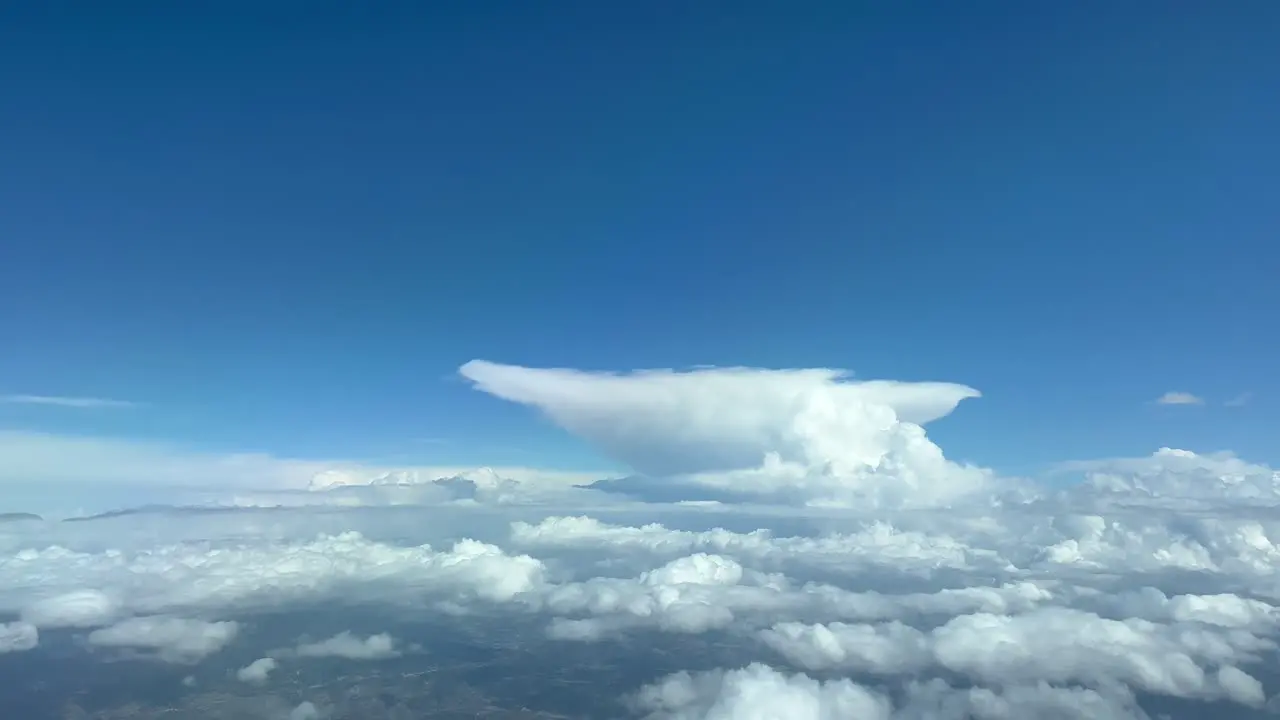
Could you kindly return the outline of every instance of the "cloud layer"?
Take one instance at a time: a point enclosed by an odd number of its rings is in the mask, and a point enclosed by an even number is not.
[[[254,456],[205,456],[158,446],[0,432],[0,452],[11,474],[41,469],[52,478],[85,479],[96,464],[102,477],[231,489],[234,505],[283,507],[164,509],[65,523],[30,520],[0,524],[0,672],[29,653],[79,651],[95,659],[137,662],[230,682],[241,692],[284,692],[270,718],[324,716],[337,694],[301,698],[299,677],[310,665],[429,672],[449,657],[430,645],[442,627],[471,621],[486,633],[477,641],[510,655],[514,641],[545,671],[587,649],[623,647],[636,681],[607,689],[633,717],[685,719],[783,718],[917,720],[1051,718],[1253,717],[1280,702],[1280,472],[1232,455],[1163,448],[1146,457],[1091,460],[1063,466],[1073,482],[1035,485],[952,463],[922,428],[977,392],[957,384],[853,383],[834,371],[706,370],[619,375],[519,368],[476,361],[461,369],[479,390],[533,407],[637,471],[613,484],[631,496],[573,488],[581,477],[517,469],[379,468]],[[720,502],[687,503],[695,491],[716,494]],[[653,502],[655,486],[678,502]]]
[[[200,504],[242,501],[248,504],[304,504],[310,502],[388,502],[438,501],[485,495],[492,498],[554,493],[609,476],[603,472],[569,472],[521,467],[480,468],[456,466],[385,466],[347,461],[283,458],[261,453],[212,453],[167,443],[65,435],[0,429],[0,488],[12,507],[64,516],[158,503]],[[299,495],[335,491],[326,498],[306,498]]]
[[[75,632],[104,657],[129,657],[185,665],[222,663],[236,680],[268,689],[280,673],[314,660],[372,663],[412,657],[389,632],[321,631],[275,651],[252,638],[261,613],[297,607],[367,606],[379,620],[401,627],[423,617],[506,614],[541,626],[550,642],[605,644],[656,634],[684,639],[724,633],[742,639],[731,666],[659,677],[623,692],[636,715],[658,718],[842,717],[921,718],[1147,718],[1140,698],[1158,696],[1185,703],[1261,709],[1278,690],[1267,668],[1280,651],[1280,498],[1233,494],[1240,461],[1166,452],[1144,461],[1107,461],[1109,477],[1128,479],[1006,509],[973,505],[960,509],[814,515],[784,515],[791,533],[759,527],[769,518],[719,509],[648,507],[670,522],[627,523],[586,515],[533,515],[505,524],[483,506],[416,509],[409,523],[392,525],[394,511],[277,510],[267,534],[256,511],[231,511],[194,524],[179,513],[158,516],[132,544],[122,543],[121,518],[52,526],[46,541],[28,531],[0,535],[0,613],[17,618],[0,627],[0,653],[38,652],[43,633]],[[440,529],[443,517],[493,540],[396,541],[405,528]],[[323,522],[361,523],[383,539],[357,532],[312,534]],[[1157,497],[1146,491],[1157,475],[1166,491]],[[242,661],[217,660],[233,650]]]

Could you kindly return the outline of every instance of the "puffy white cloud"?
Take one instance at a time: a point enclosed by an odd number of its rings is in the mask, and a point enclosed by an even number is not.
[[[462,372],[485,392],[535,407],[615,457],[651,474],[615,487],[673,489],[670,500],[688,500],[695,488],[731,502],[675,505],[569,490],[578,477],[519,476],[519,469],[381,468],[258,457],[239,464],[171,448],[48,444],[16,449],[18,437],[0,437],[0,477],[13,472],[3,451],[35,468],[104,461],[112,468],[133,467],[147,483],[213,484],[219,466],[245,505],[284,503],[290,509],[150,512],[91,522],[0,526],[0,620],[0,651],[63,648],[65,639],[178,662],[220,662],[211,655],[234,641],[236,660],[215,677],[265,678],[277,664],[309,657],[372,659],[397,656],[401,644],[387,632],[363,637],[333,626],[276,629],[262,618],[335,618],[337,609],[368,608],[401,638],[413,637],[411,623],[470,614],[484,628],[499,613],[521,614],[492,624],[508,643],[530,625],[550,633],[535,642],[582,653],[568,642],[634,640],[627,652],[645,653],[645,633],[668,633],[652,646],[700,648],[687,656],[691,672],[729,663],[729,669],[671,675],[631,694],[636,709],[655,718],[893,718],[897,720],[1061,718],[1145,719],[1149,698],[1258,707],[1280,689],[1267,669],[1280,648],[1280,483],[1274,470],[1225,454],[1204,455],[1165,449],[1147,458],[1101,460],[1067,466],[1081,481],[1030,489],[946,460],[921,427],[976,393],[963,386],[848,382],[832,371],[711,370],[608,375],[470,363]],[[293,709],[298,719],[325,714],[305,703]],[[271,708],[273,719],[289,714],[284,704]],[[686,657],[662,649],[664,662]]]
[[[1021,720],[1025,718],[1054,718],[1058,720],[1149,720],[1149,716],[1139,708],[1132,695],[1119,688],[1098,689],[1075,687],[1057,687],[1043,683],[1028,685],[1008,685],[994,689],[982,687],[955,688],[940,679],[907,683],[897,708],[885,694],[847,680],[819,680],[800,674],[786,673],[758,663],[736,670],[723,670],[694,674],[680,672],[644,688],[632,698],[632,705],[653,720],[683,718],[727,720],[731,718],[774,719],[810,718],[831,719],[857,718],[907,720]]]
[[[853,382],[838,370],[699,369],[685,372],[655,371],[621,374],[516,367],[475,360],[459,369],[480,390],[504,399],[536,407],[567,430],[595,444],[607,454],[648,476],[675,478],[680,483],[778,500],[844,505],[944,504],[987,489],[992,479],[984,470],[951,464],[925,435],[921,425],[950,413],[960,401],[980,395],[974,388],[948,383]]]
[[[396,640],[387,633],[379,633],[362,639],[345,630],[334,636],[319,642],[299,644],[295,652],[302,657],[339,657],[354,660],[374,660],[395,657],[400,654],[396,647]]]
[[[1201,454],[1173,448],[1161,448],[1150,456],[1139,458],[1118,458],[1067,463],[1060,468],[1065,471],[1083,472],[1085,476],[1085,492],[1091,496],[1101,495],[1173,503],[1189,500],[1231,500],[1257,502],[1280,503],[1280,472],[1266,466],[1247,462],[1228,452]]]
[[[271,673],[279,666],[275,659],[268,657],[264,657],[256,660],[246,666],[239,669],[236,674],[237,678],[242,681],[253,684],[261,684],[265,683]]]
[[[1153,587],[1145,587],[1138,590],[1111,597],[1106,605],[1121,615],[1138,617],[1163,622],[1194,623],[1228,629],[1242,629],[1264,634],[1272,632],[1280,625],[1280,608],[1265,602],[1228,593],[1205,595],[1185,594],[1172,597]]]
[[[129,618],[113,625],[93,631],[87,636],[90,644],[102,647],[134,649],[155,651],[157,658],[171,662],[192,663],[220,650],[232,641],[239,632],[239,624],[233,621],[211,622],[197,619],[169,616],[146,616]]]
[[[242,613],[290,604],[373,603],[398,611],[397,623],[432,613],[481,609],[525,613],[545,619],[553,639],[607,642],[623,633],[654,631],[682,634],[725,630],[761,641],[756,660],[788,660],[792,669],[689,677],[673,684],[646,711],[662,718],[745,712],[748,685],[812,697],[799,703],[819,713],[850,687],[791,674],[796,668],[825,673],[869,673],[901,699],[893,717],[1021,717],[1044,710],[1065,717],[1138,717],[1126,689],[1184,698],[1220,699],[1256,706],[1264,693],[1254,669],[1275,646],[1280,585],[1280,521],[1241,516],[1236,505],[1221,517],[1201,511],[1192,520],[1167,509],[1093,509],[1107,514],[1069,514],[1051,503],[1009,510],[976,506],[945,512],[851,513],[752,515],[684,508],[668,518],[696,530],[655,523],[633,526],[582,516],[538,515],[512,522],[482,506],[445,511],[309,510],[151,515],[134,540],[117,530],[138,525],[138,520],[64,524],[59,531],[77,550],[51,543],[0,554],[0,612],[18,613],[51,627],[85,627],[115,621],[89,634],[91,644],[133,648],[173,661],[194,662],[231,639],[220,623],[183,617],[234,619]],[[390,635],[357,636],[346,632],[284,652],[289,656],[380,657],[398,650]],[[528,556],[471,539],[435,547],[409,542],[414,528],[434,532],[447,517],[457,532],[507,533]],[[385,532],[381,541],[356,533],[310,535],[317,523],[357,523]],[[772,518],[805,534],[713,527],[720,523],[757,529]],[[1170,572],[1194,572],[1201,594],[1175,590],[1183,580]],[[960,676],[976,687],[941,686],[933,681]],[[696,689],[685,700],[671,699],[681,687]],[[657,510],[614,510],[616,518]],[[32,535],[16,534],[4,543],[31,542]]]
[[[1163,625],[1140,619],[1114,620],[1068,608],[1041,608],[1016,616],[979,613],[959,616],[927,633],[896,623],[876,626],[836,624],[809,626],[786,622],[761,633],[765,642],[795,662],[812,669],[839,667],[883,674],[913,673],[935,664],[987,684],[1081,683],[1101,688],[1118,681],[1152,693],[1181,697],[1226,698],[1245,705],[1261,706],[1266,699],[1261,683],[1235,666],[1241,662],[1257,662],[1259,652],[1276,648],[1275,643],[1244,632],[1232,632],[1193,625]]]
[[[870,564],[904,567],[939,568],[1007,567],[1009,562],[992,549],[971,547],[951,536],[900,529],[888,522],[878,519],[858,523],[857,532],[828,534],[816,537],[777,537],[766,528],[739,534],[722,528],[698,532],[671,530],[656,522],[637,527],[607,524],[586,516],[548,517],[536,525],[521,521],[512,524],[511,537],[515,543],[529,547],[638,549],[657,554],[676,554],[701,551],[745,556],[781,565],[806,564],[855,573]]]
[[[779,617],[825,616],[842,618],[879,619],[941,613],[948,615],[979,610],[1024,611],[1052,598],[1051,593],[1031,582],[1008,583],[997,587],[949,588],[929,593],[886,594],[876,591],[857,592],[822,583],[796,584],[784,575],[747,570],[739,562],[723,556],[698,553],[672,561],[634,578],[600,578],[548,587],[542,599],[542,608],[560,616],[550,626],[551,635],[560,639],[594,641],[641,627],[680,633],[696,633],[736,625],[766,624]]]
[[[39,636],[38,629],[31,623],[20,621],[5,623],[0,623],[0,654],[31,650],[39,645]]]
[[[29,604],[20,611],[22,619],[38,627],[48,628],[69,627],[93,627],[108,624],[118,615],[120,610],[118,602],[106,593],[95,589],[78,589],[40,598]]]
[[[821,682],[803,675],[788,675],[761,664],[753,664],[742,669],[698,674],[678,673],[640,691],[634,702],[641,709],[649,712],[649,718],[677,720],[728,720],[732,718],[745,718],[803,720],[844,720],[848,718],[863,720],[890,720],[893,705],[885,696],[847,680]]]
[[[450,551],[437,552],[429,546],[399,547],[370,541],[356,532],[337,535],[323,535],[310,541],[250,542],[220,546],[203,543],[165,545],[137,551],[110,549],[97,553],[75,552],[59,546],[22,550],[0,562],[0,610],[26,611],[29,617],[59,625],[88,625],[112,615],[198,612],[273,606],[291,600],[333,597],[373,597],[410,602],[432,593],[441,598],[475,598],[504,602],[542,582],[543,564],[531,557],[508,555],[497,547],[470,540],[458,541]]]
[[[1204,405],[1204,400],[1200,397],[1188,392],[1178,391],[1169,391],[1157,398],[1155,402],[1161,405]]]

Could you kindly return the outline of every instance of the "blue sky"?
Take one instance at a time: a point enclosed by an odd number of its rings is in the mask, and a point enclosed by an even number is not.
[[[1274,463],[1280,380],[1275,372],[1280,162],[1276,3],[929,3],[792,5],[757,3],[541,3],[391,4],[334,10],[320,3],[76,4],[12,11],[0,27],[0,394],[114,397],[143,403],[130,409],[0,404],[0,427],[159,439],[293,456],[598,467],[602,460],[524,408],[472,391],[454,373],[468,359],[595,369],[720,365],[851,368],[863,377],[961,382],[985,393],[929,429],[950,456],[1015,470],[1073,458],[1146,454],[1161,446],[1230,450]],[[1198,394],[1205,406],[1164,407],[1151,401],[1172,389]],[[1247,391],[1253,400],[1238,408],[1222,403]]]

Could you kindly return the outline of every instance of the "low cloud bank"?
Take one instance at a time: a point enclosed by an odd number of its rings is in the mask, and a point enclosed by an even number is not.
[[[1244,717],[1276,705],[1280,628],[1280,480],[1275,470],[1233,456],[1162,449],[1148,457],[1097,460],[1061,468],[1081,478],[1070,487],[1027,486],[948,461],[923,428],[977,392],[954,384],[852,383],[835,371],[708,370],[621,375],[530,369],[473,362],[462,370],[485,393],[532,406],[638,473],[627,491],[663,488],[674,502],[713,492],[721,504],[634,504],[557,482],[478,471],[441,479],[404,472],[334,475],[333,467],[295,476],[297,508],[189,514],[174,511],[73,523],[0,525],[0,658],[41,652],[47,637],[72,637],[96,657],[219,666],[226,677],[270,687],[308,662],[413,664],[419,650],[409,632],[425,619],[476,617],[493,626],[517,618],[554,647],[569,650],[622,642],[638,654],[654,639],[732,638],[733,666],[658,674],[617,690],[636,717],[687,719],[773,718],[1000,719],[1031,717],[1144,720],[1157,715],[1153,698],[1174,717]],[[373,608],[379,629],[305,628],[265,644],[260,618],[294,608]],[[343,504],[389,505],[396,496],[416,498],[410,507],[345,508]],[[322,712],[293,698],[299,718]]]

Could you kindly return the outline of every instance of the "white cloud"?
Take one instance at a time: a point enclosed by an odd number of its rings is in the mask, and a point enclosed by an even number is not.
[[[1188,392],[1178,391],[1170,391],[1165,393],[1155,400],[1155,404],[1166,405],[1200,405],[1204,404],[1204,400],[1200,397]]]
[[[89,585],[118,600],[121,613],[154,614],[268,606],[298,598],[320,598],[334,595],[375,597],[398,588],[418,597],[424,586],[445,597],[470,597],[503,602],[541,583],[544,565],[531,557],[509,555],[496,547],[471,540],[460,541],[449,551],[434,551],[430,546],[398,547],[372,542],[356,532],[286,543],[246,542],[233,547],[188,543],[153,547],[133,553],[114,549],[93,553],[78,553],[58,546],[24,550],[0,562],[0,610],[40,608],[48,614],[49,597],[61,592],[71,594]]]
[[[637,707],[650,713],[649,717],[673,720],[727,720],[731,718],[746,718],[804,720],[843,720],[850,717],[865,720],[889,720],[893,711],[891,701],[883,695],[846,680],[818,681],[799,674],[787,675],[759,663],[739,670],[709,672],[696,675],[679,673],[643,689],[634,700]]]
[[[37,512],[64,516],[87,507],[89,512],[153,503],[225,503],[236,497],[244,504],[397,504],[436,503],[467,498],[490,502],[503,502],[571,492],[573,487],[609,476],[603,472],[570,472],[519,467],[476,468],[453,466],[390,467],[340,460],[291,459],[258,453],[216,453],[200,451],[173,444],[122,439],[70,436],[15,430],[0,430],[0,485],[13,503]],[[433,481],[451,478],[445,485]]]
[[[895,709],[883,693],[846,680],[820,680],[755,663],[737,670],[720,670],[696,674],[678,673],[646,687],[632,698],[632,705],[653,720],[695,719],[772,718],[835,720],[857,718],[907,720],[1016,720],[1042,717],[1063,720],[1149,720],[1150,716],[1138,707],[1132,696],[1119,687],[1100,690],[1076,687],[1057,687],[1045,684],[1024,685],[1004,684],[994,689],[982,687],[954,688],[941,679],[906,683],[901,705]]]
[[[481,390],[507,400],[537,407],[569,431],[589,439],[640,472],[663,475],[758,467],[767,453],[778,452],[783,460],[848,463],[856,467],[883,454],[883,428],[900,422],[922,424],[949,414],[963,399],[980,396],[975,389],[948,383],[844,382],[844,371],[821,369],[814,370],[704,369],[685,372],[648,371],[624,375],[500,365],[478,360],[465,364],[459,371]]]
[[[299,644],[295,652],[302,657],[339,657],[354,660],[373,660],[391,658],[399,655],[395,639],[386,633],[376,634],[363,639],[355,636],[347,630],[323,641]]]
[[[747,556],[780,566],[796,564],[811,565],[839,571],[860,572],[870,565],[888,565],[893,567],[950,568],[1006,567],[1009,562],[990,549],[973,548],[948,535],[900,529],[888,522],[878,519],[858,523],[856,530],[846,533],[833,533],[818,537],[778,537],[766,530],[758,529],[748,533],[736,533],[720,528],[699,532],[671,530],[656,522],[634,527],[607,524],[586,516],[546,518],[536,525],[521,521],[511,524],[512,542],[529,547],[638,549],[665,555],[702,551]]]
[[[1280,502],[1280,473],[1267,466],[1247,462],[1228,452],[1205,454],[1170,448],[1161,448],[1150,456],[1139,458],[1117,458],[1068,463],[1062,466],[1062,470],[1084,472],[1088,493],[1140,497],[1150,500],[1236,500]]]
[[[0,395],[0,404],[14,404],[41,405],[83,409],[104,408],[124,408],[137,406],[134,402],[105,398],[32,395],[26,394]]]
[[[898,717],[989,717],[1023,717],[1046,708],[1077,708],[1063,717],[1138,717],[1121,689],[1256,705],[1260,699],[1256,667],[1280,636],[1280,520],[1242,514],[1239,504],[1199,510],[1193,521],[1161,506],[1105,504],[1081,515],[1060,504],[1005,509],[977,506],[941,511],[756,515],[692,508],[668,511],[671,522],[635,526],[583,516],[538,515],[504,524],[485,506],[430,510],[312,510],[149,516],[136,538],[119,532],[138,520],[67,524],[53,528],[61,545],[24,533],[0,538],[0,610],[61,627],[116,623],[90,632],[90,643],[142,650],[171,661],[194,662],[244,634],[248,620],[227,633],[225,624],[245,613],[291,605],[375,604],[404,622],[446,611],[503,610],[543,619],[554,639],[607,642],[620,635],[658,631],[683,635],[723,630],[760,637],[763,649],[743,661],[790,662],[790,668],[730,671],[669,682],[646,709],[658,717],[734,716],[766,693],[782,692],[820,718],[860,691],[794,674],[797,670],[871,673],[879,686],[899,690]],[[340,634],[303,644],[288,656],[380,657],[398,649],[393,637]],[[393,538],[439,530],[445,517],[461,532],[501,535],[503,526],[528,557],[473,540],[438,549]],[[306,537],[319,523],[360,523],[385,530],[385,541],[354,533]],[[770,521],[808,526],[804,534],[717,529],[718,522],[757,527]],[[1200,594],[1176,591],[1169,572],[1194,571]],[[616,517],[663,512],[653,507],[611,511]],[[966,678],[973,688],[937,684],[954,676]],[[949,709],[943,714],[909,714],[935,705]],[[1148,495],[1132,489],[1122,496],[1140,504]]]
[[[279,666],[275,659],[268,657],[264,657],[256,660],[246,666],[239,669],[236,674],[237,678],[244,682],[254,684],[262,684],[266,682],[270,674]]]
[[[679,558],[633,578],[596,578],[583,582],[562,584],[545,590],[541,607],[559,616],[550,626],[552,636],[568,640],[595,641],[642,627],[677,633],[699,633],[735,625],[743,628],[768,623],[778,618],[818,616],[866,619],[906,618],[922,614],[955,614],[978,611],[1023,612],[1053,598],[1052,593],[1032,582],[1007,583],[994,587],[948,588],[926,593],[885,594],[877,591],[854,591],[823,583],[795,583],[784,575],[750,570],[732,558],[699,553]]]
[[[39,633],[35,626],[27,622],[17,621],[8,623],[0,623],[0,654],[26,651],[36,648],[39,643]]]
[[[459,371],[480,390],[504,399],[536,407],[562,427],[599,447],[604,453],[646,475],[677,478],[680,483],[781,501],[848,506],[923,504],[944,504],[989,488],[992,478],[983,470],[951,464],[925,435],[921,425],[950,413],[964,399],[980,396],[972,387],[948,383],[852,382],[837,370],[700,369],[686,372],[646,371],[627,375],[507,366],[477,360],[465,364]]]
[[[1225,401],[1224,404],[1229,407],[1241,407],[1250,403],[1253,398],[1253,393],[1249,392],[1243,392]]]
[[[626,652],[642,655],[648,646],[700,648],[688,656],[662,648],[663,662],[686,661],[705,671],[718,646],[729,669],[671,674],[645,688],[618,688],[652,718],[892,718],[896,720],[1010,720],[1027,717],[1146,720],[1145,698],[1256,707],[1280,690],[1268,668],[1280,648],[1280,478],[1273,469],[1232,456],[1163,449],[1148,457],[1103,459],[1063,466],[1079,480],[1029,488],[948,461],[920,427],[976,393],[960,386],[847,383],[829,371],[727,370],[611,376],[470,363],[462,371],[486,392],[534,406],[602,449],[653,474],[629,488],[665,485],[680,502],[695,490],[724,492],[724,504],[639,503],[568,489],[572,478],[516,469],[394,468],[197,453],[169,446],[0,433],[0,473],[9,479],[35,467],[50,477],[90,481],[96,465],[108,481],[221,488],[246,506],[281,501],[286,509],[152,512],[89,522],[0,525],[0,619],[0,652],[58,649],[67,635],[125,657],[140,654],[175,662],[226,663],[218,676],[265,679],[275,666],[312,656],[369,660],[398,655],[400,643],[388,633],[359,636],[338,626],[287,628],[286,647],[265,618],[335,618],[337,609],[366,608],[402,638],[416,637],[411,623],[464,615],[512,641],[528,623],[550,635],[537,640],[575,655],[583,649],[565,643],[630,641]],[[300,718],[325,714],[305,703],[293,711]],[[346,507],[405,503],[412,508]]]
[[[959,616],[927,633],[896,623],[878,626],[834,624],[809,626],[788,622],[761,633],[768,645],[810,670],[838,667],[879,674],[912,674],[936,665],[986,684],[1080,683],[1097,688],[1118,681],[1150,693],[1187,698],[1224,698],[1250,706],[1261,706],[1266,700],[1261,683],[1236,667],[1237,662],[1258,661],[1260,652],[1276,649],[1274,643],[1247,633],[1212,630],[1195,625],[1160,625],[1143,619],[1111,620],[1087,612],[1062,608],[1042,608],[1015,616],[980,613]]]
[[[233,621],[211,622],[195,619],[167,616],[146,616],[130,618],[110,626],[92,631],[88,637],[90,644],[102,647],[135,649],[154,651],[159,659],[171,662],[189,663],[198,661],[220,650],[233,640],[239,631],[239,624]]]
[[[100,590],[92,589],[77,589],[37,599],[20,610],[23,620],[41,628],[84,627],[94,627],[109,624],[120,612],[119,604],[115,599]]]

